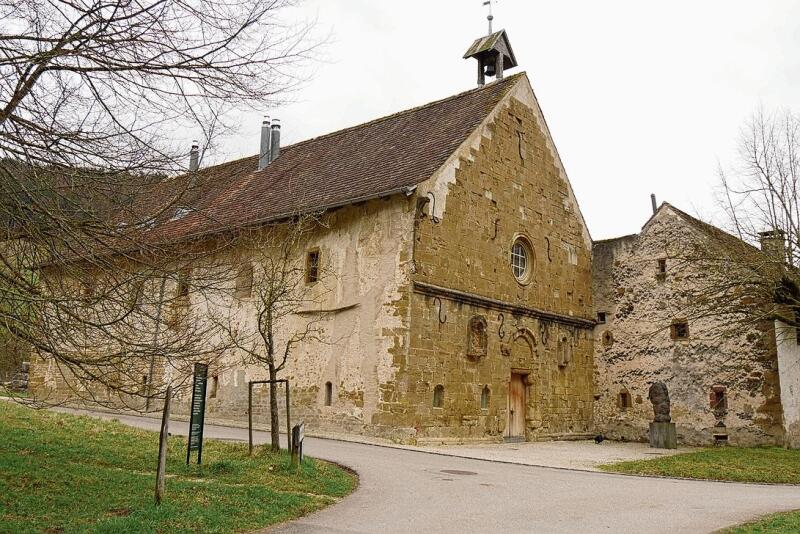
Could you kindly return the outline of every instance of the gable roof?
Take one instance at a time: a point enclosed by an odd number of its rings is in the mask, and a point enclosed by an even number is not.
[[[667,202],[663,202],[656,212],[648,220],[643,227],[643,231],[655,217],[659,213],[663,210],[668,209],[675,213],[691,226],[710,237],[716,242],[727,247],[739,247],[746,246],[760,253],[760,249],[745,241],[715,226],[701,220],[691,215]]]
[[[695,217],[667,202],[663,202],[652,215],[651,215],[642,227],[642,231],[646,230],[653,220],[661,213],[666,210],[670,210],[692,227],[708,236],[721,245],[728,247],[745,247],[757,252],[762,252],[759,248],[713,225],[703,221]],[[638,237],[641,233],[636,234],[631,234],[614,238],[593,241],[593,246],[600,246]]]
[[[328,209],[382,196],[399,193],[419,184],[432,176],[481,123],[525,73],[521,73],[479,88],[356,126],[281,148],[281,155],[263,170],[258,172],[258,155],[203,169],[197,175],[198,188],[191,205],[193,212],[178,220],[170,221],[168,212],[151,233],[159,239],[188,237],[273,221],[299,213]]]

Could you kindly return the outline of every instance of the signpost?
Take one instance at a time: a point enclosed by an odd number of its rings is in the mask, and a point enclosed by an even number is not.
[[[189,433],[186,462],[187,466],[189,464],[192,451],[198,451],[197,462],[200,465],[202,456],[202,445],[206,395],[208,366],[200,363],[195,363],[194,368],[194,378],[192,392],[191,412],[189,427]]]

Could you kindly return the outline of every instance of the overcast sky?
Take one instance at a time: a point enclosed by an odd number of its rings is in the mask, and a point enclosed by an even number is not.
[[[713,218],[717,165],[733,162],[736,137],[743,122],[758,106],[800,108],[800,0],[674,0],[670,2],[608,0],[500,0],[494,8],[495,29],[506,28],[520,66],[511,72],[528,72],[594,240],[637,232],[650,214],[650,192],[694,214]],[[486,11],[480,0],[307,0],[291,17],[318,19],[318,33],[333,36],[324,51],[326,61],[316,65],[313,78],[295,95],[293,104],[275,110],[257,110],[242,115],[240,134],[228,140],[214,159],[230,159],[257,153],[259,124],[264,111],[282,120],[285,144],[306,139],[467,90],[475,86],[475,65],[461,57],[473,40],[487,32]]]

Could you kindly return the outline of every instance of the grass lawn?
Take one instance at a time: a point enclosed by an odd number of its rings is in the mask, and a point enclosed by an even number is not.
[[[800,484],[800,450],[790,450],[774,447],[752,448],[720,447],[707,449],[695,452],[654,459],[624,462],[599,466],[604,471],[644,475],[650,475],[744,482],[781,483]]]
[[[762,534],[795,533],[800,532],[800,511],[772,515],[755,522],[749,523],[721,531],[720,534]]]
[[[235,532],[252,530],[306,514],[331,504],[352,491],[358,482],[355,476],[333,465],[311,459],[304,460],[299,473],[289,466],[289,456],[262,451],[253,458],[247,457],[247,445],[213,441],[204,442],[203,466],[185,465],[186,437],[170,437],[165,503],[158,507],[153,504],[158,434],[130,428],[119,423],[28,409],[11,402],[0,402],[0,533],[44,532],[48,533],[77,532],[137,533],[176,532]]]

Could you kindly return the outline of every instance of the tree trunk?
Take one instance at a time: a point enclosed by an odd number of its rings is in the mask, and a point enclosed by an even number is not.
[[[280,450],[279,435],[279,419],[277,395],[277,384],[273,382],[270,385],[269,393],[270,399],[270,423],[271,445],[271,449],[276,452]],[[277,370],[273,364],[269,364],[269,376],[272,381],[277,380]]]

